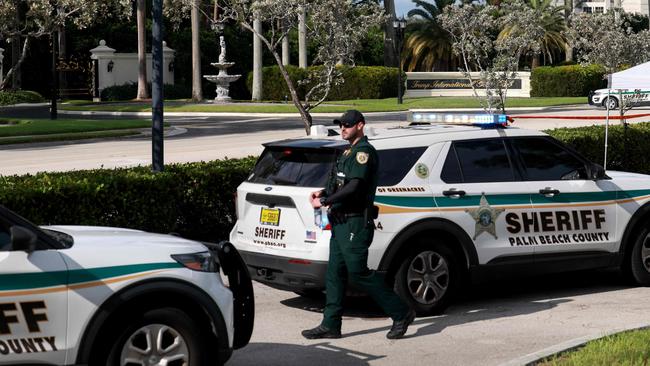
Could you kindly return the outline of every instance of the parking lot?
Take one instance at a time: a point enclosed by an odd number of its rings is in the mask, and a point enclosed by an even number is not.
[[[647,311],[647,305],[650,300],[650,288],[630,287],[617,271],[590,271],[559,275],[500,280],[474,286],[442,315],[416,319],[403,340],[391,341],[384,337],[392,323],[366,298],[349,298],[343,323],[343,339],[309,341],[301,337],[300,331],[316,325],[320,320],[323,301],[302,298],[290,292],[275,290],[263,285],[255,284],[256,311],[255,328],[250,344],[243,349],[235,352],[228,365],[419,365],[424,364],[447,365],[509,365],[523,364],[541,354],[621,329],[650,325],[650,315]]]

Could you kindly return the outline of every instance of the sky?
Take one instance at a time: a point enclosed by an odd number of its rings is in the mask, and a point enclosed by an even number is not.
[[[406,17],[409,10],[413,9],[416,5],[410,0],[395,0],[395,4],[396,14],[398,17],[402,16]]]

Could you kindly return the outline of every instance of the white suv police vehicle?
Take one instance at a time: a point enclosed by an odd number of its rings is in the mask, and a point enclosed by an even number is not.
[[[610,109],[617,109],[621,103],[621,98],[625,101],[629,101],[628,104],[634,105],[646,105],[650,104],[650,88],[644,88],[640,89],[600,89],[590,92],[588,98],[588,102],[590,105],[599,106]]]
[[[252,331],[254,311],[252,284],[245,265],[232,245],[225,242],[214,244],[196,242],[169,235],[154,234],[127,229],[79,226],[53,226],[39,228],[0,205],[0,364],[98,365],[196,365],[223,364],[230,356],[233,348],[240,348],[248,343]],[[228,278],[229,288],[224,285],[220,276],[220,268]]]
[[[572,149],[542,132],[515,128],[484,128],[506,123],[506,116],[479,116],[441,115],[412,111],[408,118],[415,123],[457,121],[462,125],[437,124],[379,129],[366,126],[370,142],[377,148],[380,164],[375,204],[379,209],[374,239],[369,249],[369,267],[388,274],[387,279],[394,282],[396,291],[421,314],[441,312],[466,279],[479,279],[488,274],[515,271],[534,273],[616,266],[620,266],[640,284],[650,285],[650,203],[650,176],[614,171],[607,172]],[[229,237],[247,263],[253,279],[273,287],[305,294],[323,289],[328,256],[329,229],[317,227],[309,200],[310,193],[323,187],[336,159],[349,145],[338,137],[327,137],[326,134],[268,143],[247,180],[237,190],[237,221]]]

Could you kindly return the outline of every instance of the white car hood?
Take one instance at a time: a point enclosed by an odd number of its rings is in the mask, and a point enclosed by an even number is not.
[[[185,254],[206,251],[207,249],[202,243],[170,235],[158,234],[135,230],[109,227],[79,226],[43,226],[43,229],[48,229],[65,233],[73,237],[74,243],[71,248],[63,250],[60,252],[81,265],[93,267],[111,265],[158,262],[173,262],[171,254]]]

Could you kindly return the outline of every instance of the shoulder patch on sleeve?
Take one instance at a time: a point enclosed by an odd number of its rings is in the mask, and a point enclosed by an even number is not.
[[[365,164],[368,162],[369,154],[366,152],[357,152],[356,157],[356,161],[360,164]]]

